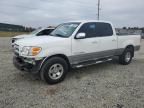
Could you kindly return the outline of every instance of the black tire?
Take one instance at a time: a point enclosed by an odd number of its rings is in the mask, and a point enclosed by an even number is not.
[[[132,48],[126,48],[122,55],[119,56],[119,63],[123,65],[127,65],[131,63],[133,56],[134,52]],[[128,53],[130,54],[130,58],[127,60],[126,61],[126,57]]]
[[[68,71],[68,64],[67,63],[63,58],[59,57],[53,57],[49,59],[48,59],[42,67],[40,74],[41,79],[44,80],[49,84],[54,84],[62,82],[65,78]],[[63,71],[60,77],[60,78],[56,79],[50,78],[53,76],[51,75],[50,74],[50,70],[53,65],[56,65],[54,64],[59,64],[63,67]],[[55,74],[57,73],[52,73]]]

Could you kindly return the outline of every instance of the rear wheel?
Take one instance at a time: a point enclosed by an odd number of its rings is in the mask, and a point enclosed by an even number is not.
[[[127,65],[131,63],[133,56],[133,54],[134,52],[132,48],[126,48],[122,55],[119,57],[119,63],[125,65]]]
[[[60,82],[64,80],[66,75],[68,71],[68,65],[66,61],[62,58],[58,57],[54,57],[49,59],[48,60],[44,65],[42,68],[40,73],[41,79],[45,80],[48,84],[55,84]]]

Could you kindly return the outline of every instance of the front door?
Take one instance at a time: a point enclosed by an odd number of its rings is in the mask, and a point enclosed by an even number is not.
[[[84,33],[86,34],[86,38],[82,39],[72,39],[72,57],[71,57],[73,64],[75,64],[86,61],[92,60],[96,58],[97,54],[100,50],[100,39],[96,37],[95,31],[96,27],[96,24],[94,23],[87,23],[83,25],[82,26],[79,30],[77,34],[80,33]]]

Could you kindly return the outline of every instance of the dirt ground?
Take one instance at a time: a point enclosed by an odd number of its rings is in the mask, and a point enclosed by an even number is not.
[[[126,66],[121,65],[117,63],[117,60],[114,60],[111,62],[95,65],[79,69],[70,71],[67,76],[64,82],[56,85],[51,86],[42,81],[36,76],[26,73],[21,72],[14,67],[12,61],[13,54],[11,50],[10,43],[10,38],[0,38],[0,108],[144,108],[144,40],[142,43],[141,51],[137,53],[133,61],[130,65]]]
[[[28,34],[28,32],[10,32],[0,31],[0,37],[11,37],[23,34]]]

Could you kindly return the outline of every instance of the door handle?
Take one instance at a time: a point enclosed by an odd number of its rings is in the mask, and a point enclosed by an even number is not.
[[[113,42],[117,40],[115,39],[112,40]]]

